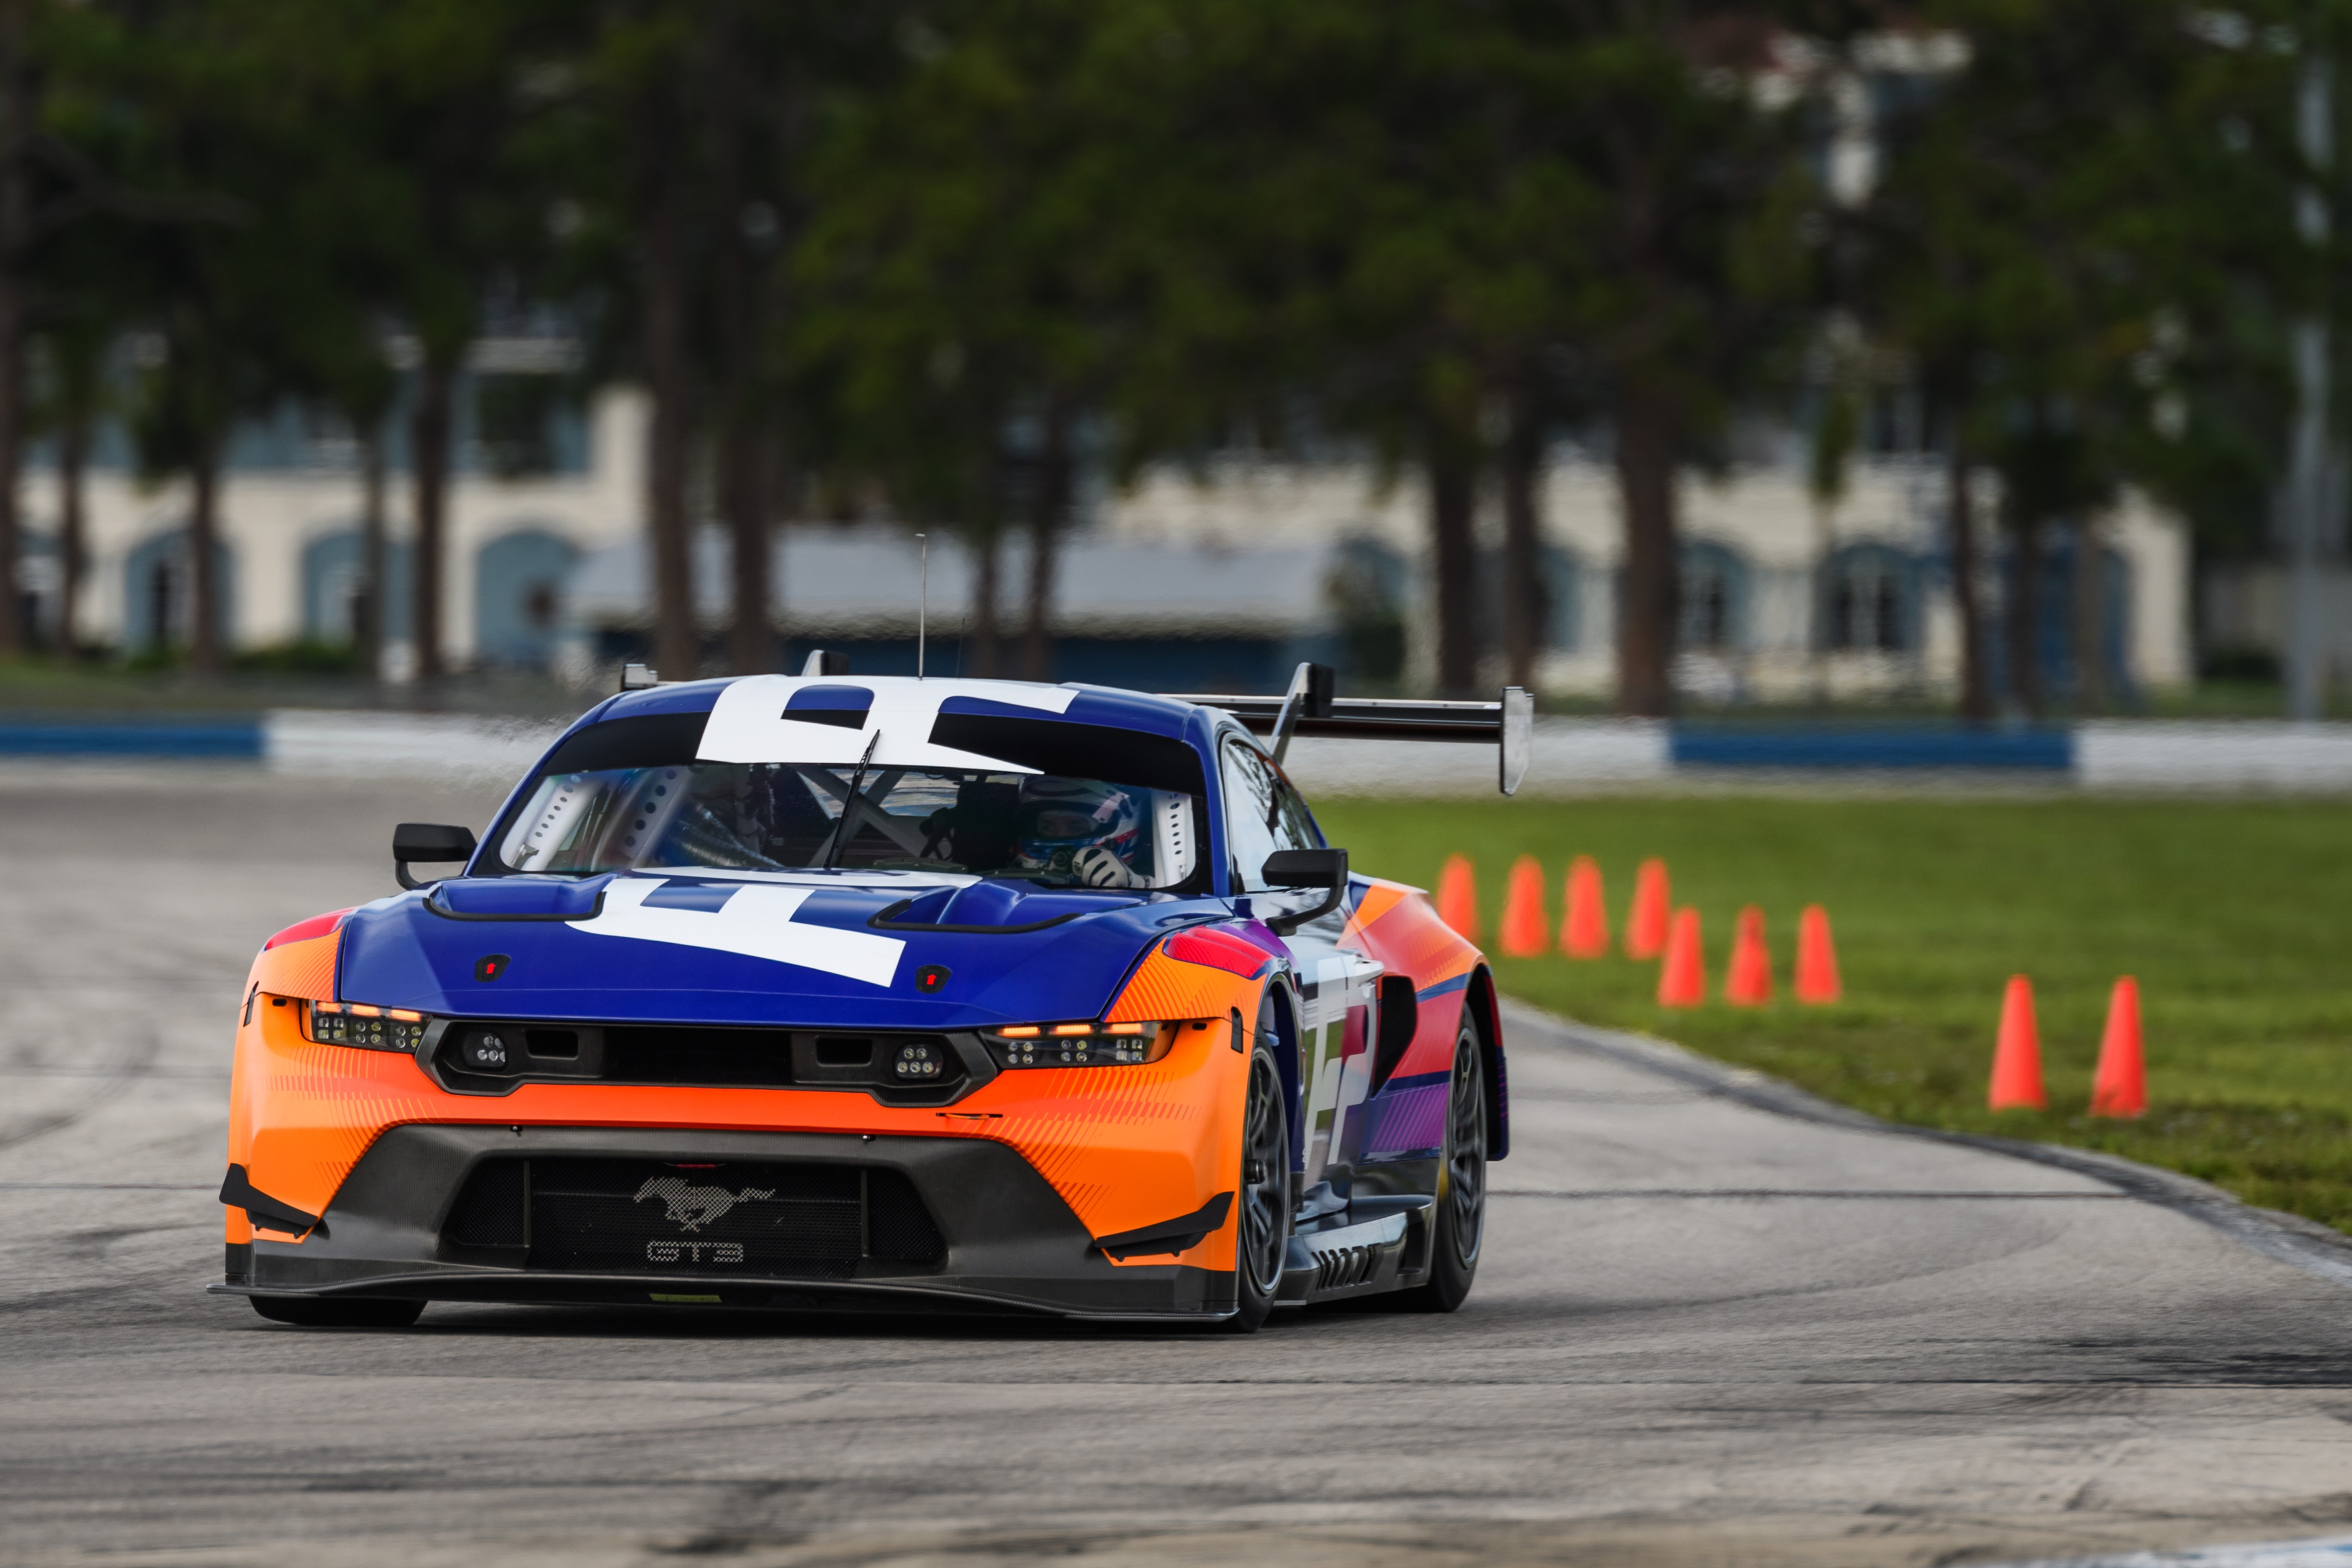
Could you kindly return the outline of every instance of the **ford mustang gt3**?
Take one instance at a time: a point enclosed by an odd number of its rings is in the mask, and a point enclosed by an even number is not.
[[[1504,1043],[1487,966],[1413,888],[1353,873],[1279,765],[1293,734],[1498,743],[1507,793],[1525,766],[1530,705],[1335,702],[1327,671],[1305,665],[1284,697],[1167,697],[1085,685],[828,674],[637,685],[603,702],[571,727],[511,793],[488,830],[404,823],[394,833],[398,894],[289,925],[258,953],[240,1001],[232,1075],[224,1291],[284,1323],[399,1327],[433,1301],[679,1303],[855,1312],[1018,1312],[1258,1327],[1276,1308],[1399,1293],[1401,1305],[1450,1312],[1469,1293],[1484,1239],[1486,1167],[1509,1146]]]

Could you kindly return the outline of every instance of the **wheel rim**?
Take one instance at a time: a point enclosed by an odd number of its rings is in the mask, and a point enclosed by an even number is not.
[[[1283,1262],[1285,1218],[1289,1187],[1284,1099],[1272,1061],[1261,1053],[1253,1060],[1245,1115],[1243,1174],[1242,1256],[1255,1289],[1269,1294],[1278,1282]]]
[[[1450,1092],[1447,1149],[1447,1196],[1455,1250],[1465,1265],[1475,1261],[1482,1242],[1486,1124],[1481,1062],[1474,1041],[1465,1040],[1459,1047]]]

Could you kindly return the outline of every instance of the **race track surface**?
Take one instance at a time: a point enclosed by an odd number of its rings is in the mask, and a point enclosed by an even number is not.
[[[189,771],[0,776],[0,1558],[16,1564],[643,1564],[705,1555],[749,1564],[1018,1563],[1916,1564],[2342,1532],[2352,1513],[2352,1292],[2085,1176],[1953,1145],[1771,1114],[1522,1017],[1510,1038],[1517,1154],[1491,1173],[1498,1191],[1478,1291],[1461,1314],[1290,1313],[1254,1338],[997,1322],[866,1324],[698,1312],[433,1307],[413,1332],[318,1332],[271,1324],[199,1287],[217,1273],[228,1024],[251,950],[280,924],[389,892],[388,829],[396,819],[482,821],[497,797]]]

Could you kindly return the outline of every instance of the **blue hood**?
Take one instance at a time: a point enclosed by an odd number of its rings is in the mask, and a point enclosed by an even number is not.
[[[359,908],[343,925],[338,993],[347,1000],[457,1016],[824,1027],[958,1029],[1101,1017],[1150,942],[1178,925],[1231,914],[1225,901],[1160,894],[1068,893],[1015,880],[977,882],[883,873],[782,878],[699,871],[611,874],[583,879],[522,876],[455,879]],[[920,989],[934,965],[948,971],[933,990]]]

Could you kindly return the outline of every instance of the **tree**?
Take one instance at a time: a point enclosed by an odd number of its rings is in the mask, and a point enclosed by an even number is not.
[[[322,115],[352,114],[366,139],[380,244],[373,264],[389,279],[388,292],[413,340],[407,437],[415,535],[412,623],[417,679],[430,685],[446,671],[443,620],[448,500],[460,376],[488,300],[499,291],[514,298],[545,258],[550,193],[518,148],[572,68],[562,51],[573,41],[578,12],[556,0],[370,0],[363,5],[314,4],[307,10],[315,47],[342,62],[340,101],[319,106]],[[375,393],[362,390],[352,411],[366,418]]]
[[[1055,564],[1089,438],[1104,440],[1130,466],[1150,448],[1144,422],[1121,417],[1159,367],[1150,348],[1152,244],[1167,228],[1150,210],[1160,189],[1151,158],[1175,146],[1145,130],[1159,112],[1132,96],[1137,6],[1099,7],[1064,0],[974,0],[902,28],[905,74],[845,114],[814,174],[813,215],[798,265],[808,293],[799,338],[808,361],[838,366],[839,385],[887,444],[862,443],[864,455],[916,515],[952,507],[979,560],[972,668],[995,664],[996,540],[1004,522],[1019,517],[1031,540],[1019,673],[1049,680]]]
[[[2184,371],[2210,376],[2263,351],[2244,340],[2243,314],[2252,299],[2293,299],[2305,287],[2284,188],[2294,157],[2249,158],[2252,144],[2292,149],[2283,58],[2267,51],[2218,47],[2169,10],[2121,0],[1950,0],[1924,9],[1923,24],[1965,44],[1965,64],[1886,127],[1890,158],[1868,219],[1870,314],[1887,340],[1909,356],[1946,431],[1954,573],[1963,620],[1963,713],[1981,719],[1991,706],[1976,593],[1973,469],[1989,461],[2001,477],[2000,518],[2011,544],[2004,606],[2011,696],[2030,713],[2043,707],[2036,639],[2043,553],[2050,528],[2069,521],[2088,557],[2096,517],[2129,481],[2177,492],[2176,476],[2205,466],[2161,410],[2185,393]],[[2097,660],[2078,658],[2081,702],[2098,698]],[[2095,639],[2077,635],[2078,653],[2095,654]]]

